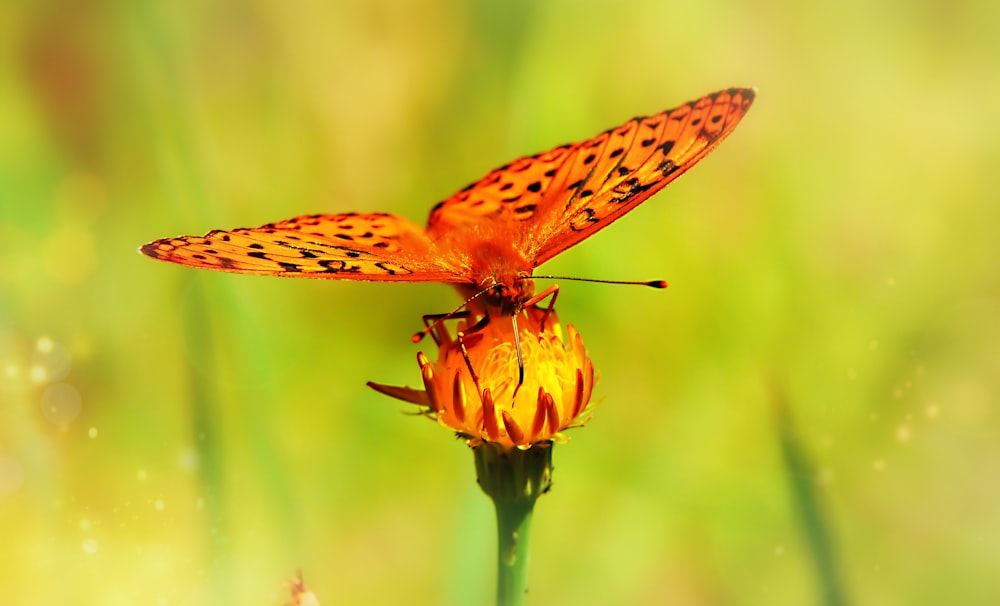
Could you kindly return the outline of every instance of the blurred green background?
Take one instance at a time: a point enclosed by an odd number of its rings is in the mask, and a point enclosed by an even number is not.
[[[431,205],[500,164],[732,85],[758,86],[759,99],[735,134],[694,170],[613,227],[548,264],[542,271],[584,277],[669,280],[667,292],[565,282],[558,304],[563,321],[579,328],[600,371],[595,419],[555,451],[555,489],[539,502],[533,535],[529,604],[1000,604],[1000,353],[1000,214],[996,183],[1000,158],[1000,6],[995,2],[487,2],[152,2],[53,1],[0,3],[0,602],[6,605],[282,604],[283,582],[300,568],[323,604],[486,604],[492,599],[494,534],[491,504],[475,487],[471,453],[444,430],[364,387],[364,381],[419,384],[412,334],[424,313],[444,312],[459,301],[446,286],[355,284],[231,275],[183,269],[142,258],[136,246],[155,238],[263,223],[310,212],[387,211],[422,222]]]

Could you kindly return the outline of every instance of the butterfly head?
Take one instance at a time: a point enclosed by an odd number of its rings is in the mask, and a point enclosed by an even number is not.
[[[509,275],[489,276],[477,284],[471,284],[460,286],[460,290],[467,301],[466,305],[472,312],[488,315],[512,315],[518,313],[534,295],[534,283],[528,272],[522,275],[516,274]]]

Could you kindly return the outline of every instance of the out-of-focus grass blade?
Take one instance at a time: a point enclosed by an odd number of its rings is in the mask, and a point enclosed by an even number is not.
[[[848,603],[840,577],[836,550],[833,537],[815,485],[816,473],[802,445],[797,438],[785,394],[779,388],[775,392],[776,414],[782,457],[795,511],[797,512],[808,548],[812,555],[818,580],[822,603],[826,606],[843,606]]]

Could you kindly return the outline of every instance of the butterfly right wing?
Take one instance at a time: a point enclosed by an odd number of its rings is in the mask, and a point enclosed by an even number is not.
[[[533,156],[523,157],[492,171],[480,180],[469,185],[434,207],[428,219],[428,232],[433,240],[455,230],[476,229],[488,225],[492,227],[503,226],[508,237],[518,243],[526,233],[545,194],[550,188],[559,168],[572,154],[576,145],[563,145]]]
[[[536,266],[602,229],[657,192],[704,157],[735,127],[752,103],[755,93],[752,89],[732,88],[714,93],[654,116],[637,118],[582,142],[560,146],[533,156],[523,157],[497,169],[435,206],[428,219],[428,233],[434,241],[456,231],[468,231],[479,236],[498,237],[508,241]]]
[[[325,214],[307,215],[259,227],[212,231],[203,236],[185,236],[161,239],[142,246],[140,252],[152,258],[196,268],[251,274],[365,281],[442,282],[460,283],[469,281],[468,272],[437,248],[419,226],[402,218],[386,214],[349,214]]]
[[[536,266],[592,235],[626,214],[699,162],[736,128],[754,100],[755,89],[730,88],[713,93],[670,110],[649,117],[638,117],[578,145],[574,153],[558,170],[553,182],[560,188],[548,193],[528,237],[531,248],[527,252]]]

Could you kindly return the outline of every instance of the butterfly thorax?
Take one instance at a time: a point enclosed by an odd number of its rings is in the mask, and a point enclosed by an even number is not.
[[[469,297],[479,294],[473,303],[473,307],[481,307],[484,311],[497,310],[504,314],[516,313],[534,293],[534,284],[530,278],[531,266],[528,260],[508,241],[490,241],[480,242],[470,253],[470,272],[474,282],[458,287],[464,296]]]

